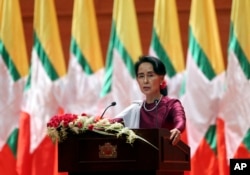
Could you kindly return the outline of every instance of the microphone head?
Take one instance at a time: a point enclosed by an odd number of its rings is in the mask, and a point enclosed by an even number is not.
[[[111,106],[115,106],[116,104],[116,102],[112,102],[111,105]]]

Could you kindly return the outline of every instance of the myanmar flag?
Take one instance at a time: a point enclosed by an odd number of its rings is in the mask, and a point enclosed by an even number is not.
[[[101,94],[103,102],[103,107],[108,106],[112,101],[116,101],[117,105],[111,109],[107,111],[106,114],[112,117],[120,112],[131,103],[132,100],[137,99],[137,100],[142,98],[142,95],[135,79],[134,64],[141,54],[142,54],[138,28],[137,19],[135,8],[133,0],[114,0],[112,20],[111,32],[107,54],[106,60],[105,71],[105,75],[103,84],[103,88]]]
[[[184,76],[184,60],[180,34],[177,9],[175,0],[155,0],[154,14],[153,27],[152,38],[150,48],[150,55],[156,56],[158,58],[165,64],[167,74],[168,94],[171,97],[179,97],[180,90],[182,81]]]
[[[219,37],[215,10],[213,0],[193,0],[191,4],[191,12],[189,22],[189,45],[187,57],[185,94],[182,99],[186,114],[187,120],[187,130],[188,143],[191,148],[191,169],[190,174],[195,175],[205,174],[208,175],[218,175],[218,166],[216,132],[216,120],[219,109],[219,103],[222,95],[224,83],[224,66]]]
[[[249,118],[250,110],[250,90],[249,92],[250,86],[250,20],[249,22],[250,14],[250,1],[246,0],[242,0],[240,1],[234,0],[232,4],[231,12],[230,29],[230,33],[228,49],[228,64],[226,70],[226,89],[223,98],[221,106],[221,113],[222,119],[224,123],[225,145],[227,152],[227,163],[229,166],[229,158],[250,158],[250,116]]]
[[[19,0],[2,0],[0,3],[0,71],[0,82],[1,86],[0,91],[0,148],[0,170],[1,174],[10,175],[16,175],[17,142],[18,134],[20,110],[22,99],[23,90],[28,73],[28,63],[26,45],[24,35],[20,9]]]
[[[61,86],[60,78],[66,74],[65,64],[59,34],[55,8],[53,0],[35,0],[34,17],[34,21],[33,25],[34,31],[33,36],[34,41],[32,51],[31,65],[28,79],[23,97],[22,114],[20,124],[20,131],[18,143],[18,170],[20,175],[51,175],[57,172],[57,166],[56,147],[48,137],[46,137],[46,125],[50,118],[57,113],[60,107],[58,102],[60,98]]]
[[[94,4],[94,0],[74,0],[74,6],[72,28],[71,42],[70,49],[70,58],[66,80],[64,88],[65,91],[63,100],[62,100],[65,112],[78,113],[99,114],[98,108],[98,104],[100,99],[100,93],[102,86],[102,82],[104,70],[104,63],[101,50],[98,30],[95,11]]]

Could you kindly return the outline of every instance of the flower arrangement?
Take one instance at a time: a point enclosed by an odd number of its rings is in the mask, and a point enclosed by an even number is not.
[[[117,137],[124,135],[126,136],[126,141],[131,144],[136,140],[134,139],[139,139],[149,144],[157,149],[159,149],[153,145],[143,138],[135,134],[134,131],[124,126],[122,123],[118,122],[111,122],[113,121],[106,118],[97,117],[93,116],[89,116],[85,114],[78,115],[74,114],[63,114],[61,115],[57,115],[53,116],[47,124],[47,132],[48,136],[52,139],[53,142],[57,142],[55,141],[61,142],[66,139],[69,132],[71,132],[77,134],[83,133],[86,131],[90,131],[105,135],[113,135]]]

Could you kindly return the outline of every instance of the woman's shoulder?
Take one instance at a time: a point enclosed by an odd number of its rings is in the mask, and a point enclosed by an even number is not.
[[[163,96],[162,99],[162,101],[168,102],[171,101],[179,101],[179,99],[167,96]]]
[[[172,98],[168,96],[164,96],[163,98],[162,96],[162,102],[168,105],[168,106],[172,104],[172,105],[176,103],[177,103],[181,104],[180,100],[176,98]]]

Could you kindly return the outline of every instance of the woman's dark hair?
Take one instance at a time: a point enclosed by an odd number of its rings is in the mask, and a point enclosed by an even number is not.
[[[152,56],[147,56],[147,55],[145,56],[140,56],[137,62],[135,63],[134,68],[136,76],[138,76],[138,69],[141,64],[146,62],[151,64],[153,67],[154,72],[158,75],[162,75],[165,76],[166,74],[166,70],[165,66],[161,60],[157,58]],[[167,94],[167,85],[165,89],[161,89],[160,92],[162,95],[166,96]]]

